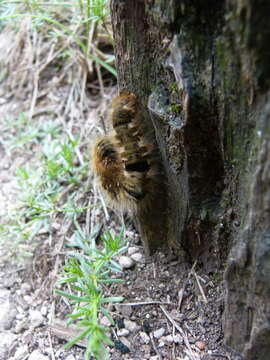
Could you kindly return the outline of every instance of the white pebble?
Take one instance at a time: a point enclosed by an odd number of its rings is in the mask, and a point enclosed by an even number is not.
[[[26,295],[28,293],[31,291],[31,285],[28,283],[23,283],[21,286],[21,290],[22,294]]]
[[[100,321],[100,324],[107,327],[111,326],[111,322],[109,320],[106,316],[103,316]]]
[[[74,356],[71,354],[69,355],[64,359],[67,360],[76,360]]]
[[[131,332],[135,331],[138,327],[136,323],[136,322],[126,319],[124,319],[124,324],[125,328]]]
[[[143,261],[144,263],[144,259],[143,254],[137,252],[137,253],[132,254],[131,257],[134,261],[142,263]]]
[[[144,344],[149,344],[150,340],[150,337],[144,332],[140,332],[139,334],[141,339]]]
[[[119,262],[120,266],[124,269],[128,269],[132,267],[133,267],[134,263],[134,261],[129,257],[125,256],[121,256],[119,259]]]
[[[19,347],[16,351],[13,358],[15,360],[20,360],[24,358],[25,358],[28,353],[28,346],[26,345],[22,345],[24,346]]]
[[[167,343],[173,343],[173,336],[172,335],[168,335],[164,337],[163,336],[162,340]]]
[[[117,334],[119,337],[124,336],[128,336],[129,334],[129,330],[128,330],[124,328],[120,329],[117,331]]]
[[[129,247],[128,250],[128,254],[129,256],[133,255],[133,254],[138,252],[139,250],[139,248],[137,247]]]
[[[31,296],[27,295],[26,294],[23,298],[28,304],[32,302],[32,300]]]
[[[153,332],[154,337],[157,339],[158,339],[162,336],[164,335],[165,331],[165,329],[163,328],[161,328]]]
[[[177,334],[178,335],[172,336],[174,335],[168,335],[164,337],[162,337],[162,340],[166,343],[176,343],[180,344],[184,341],[183,340],[181,336]]]
[[[42,306],[40,311],[43,316],[46,316],[48,311],[48,310],[47,306],[44,305]]]
[[[34,328],[38,327],[43,324],[44,319],[40,312],[36,310],[30,310],[29,315],[30,313],[30,318],[31,324]]]
[[[34,350],[30,355],[28,359],[29,360],[49,360],[49,358],[41,353],[39,350]]]

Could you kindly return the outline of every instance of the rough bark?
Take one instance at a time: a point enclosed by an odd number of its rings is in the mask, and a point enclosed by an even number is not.
[[[138,218],[140,230],[151,249],[164,242],[180,253],[184,251],[190,261],[198,260],[210,273],[225,265],[226,294],[224,320],[225,342],[243,355],[245,359],[268,359],[270,352],[270,133],[269,117],[270,109],[270,46],[270,3],[266,0],[229,0],[225,1],[207,0],[131,0],[127,1],[113,0],[111,5],[117,63],[119,87],[132,91],[138,95],[146,112],[145,120],[153,126],[160,151],[166,179],[163,184],[167,202],[164,211],[159,213],[154,206],[146,221],[144,214]],[[152,231],[157,223],[164,230],[162,234]]]

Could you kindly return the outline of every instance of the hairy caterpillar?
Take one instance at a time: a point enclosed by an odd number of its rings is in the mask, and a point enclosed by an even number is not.
[[[111,119],[113,130],[109,135],[102,136],[96,140],[92,148],[92,167],[100,188],[110,206],[115,209],[119,209],[124,212],[130,212],[135,213],[139,205],[148,206],[155,191],[155,181],[158,168],[156,158],[156,151],[154,143],[149,137],[148,132],[136,94],[125,92],[116,97],[112,104]]]

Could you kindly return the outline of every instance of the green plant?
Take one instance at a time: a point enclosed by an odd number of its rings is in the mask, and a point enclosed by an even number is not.
[[[78,185],[83,183],[83,181],[87,176],[87,162],[84,162],[82,156],[79,151],[80,143],[80,139],[72,136],[68,133],[58,124],[49,121],[37,126],[37,124],[29,122],[23,113],[15,120],[10,120],[6,121],[4,130],[1,139],[6,151],[13,152],[16,148],[25,152],[33,153],[32,144],[39,144],[38,150],[34,157],[36,162],[27,164],[17,169],[16,174],[17,186],[19,190],[19,195],[17,204],[10,212],[8,221],[2,225],[1,237],[6,239],[7,237],[13,240],[11,243],[16,250],[20,243],[24,243],[27,240],[31,240],[41,231],[50,232],[51,225],[57,216],[69,217],[75,219],[77,215],[90,207],[88,206],[80,205],[76,199],[78,191]],[[79,191],[86,192],[85,188],[81,186]],[[66,188],[70,190],[66,195]]]
[[[73,242],[66,245],[76,250],[71,251],[64,267],[63,277],[59,281],[59,285],[68,285],[69,291],[57,289],[56,292],[69,300],[74,310],[69,316],[69,323],[76,322],[78,326],[84,328],[79,336],[67,343],[67,347],[71,346],[81,339],[86,338],[88,343],[85,355],[86,360],[93,356],[99,359],[105,359],[108,354],[107,345],[114,345],[108,334],[108,329],[100,324],[100,316],[106,316],[113,325],[114,322],[111,315],[105,306],[109,303],[123,301],[122,297],[105,295],[109,292],[110,284],[122,282],[117,276],[121,271],[119,264],[113,259],[126,250],[124,231],[117,234],[107,230],[99,237],[100,229],[94,230],[90,236],[86,235],[76,219],[78,215],[92,206],[80,206],[77,200],[79,189],[82,194],[86,190],[82,185],[87,173],[87,167],[78,152],[80,147],[80,138],[72,135],[61,127],[49,122],[41,125],[30,124],[25,116],[21,115],[14,121],[9,120],[6,124],[3,143],[11,151],[19,150],[33,152],[29,145],[39,142],[38,164],[30,164],[17,169],[17,182],[20,194],[17,205],[12,211],[9,222],[0,226],[0,233],[5,241],[10,237],[17,254],[20,243],[24,251],[23,256],[31,256],[31,252],[24,245],[36,238],[40,231],[51,234],[51,226],[57,217],[68,217],[75,226],[75,231],[72,237]],[[12,128],[16,139],[16,132],[20,139],[26,139],[19,142],[8,136]],[[98,236],[100,240],[99,245],[95,244]],[[35,136],[29,136],[35,128]]]
[[[74,252],[70,253],[70,258],[64,268],[63,278],[59,280],[59,285],[68,284],[72,292],[60,290],[56,290],[57,293],[69,299],[74,307],[74,312],[69,315],[69,323],[76,321],[78,326],[84,328],[80,335],[66,344],[67,347],[74,345],[77,341],[87,337],[88,344],[84,359],[89,360],[91,355],[99,359],[103,359],[107,357],[108,353],[105,346],[114,344],[107,334],[107,329],[99,323],[100,315],[105,315],[113,325],[115,323],[105,305],[109,303],[122,301],[123,297],[108,297],[104,294],[109,284],[121,282],[123,280],[114,277],[114,273],[121,273],[121,267],[114,261],[114,257],[126,250],[123,231],[118,235],[114,234],[108,230],[101,235],[102,247],[96,245],[97,230],[90,237],[86,236],[78,225],[74,241],[70,246],[80,249],[80,252]]]

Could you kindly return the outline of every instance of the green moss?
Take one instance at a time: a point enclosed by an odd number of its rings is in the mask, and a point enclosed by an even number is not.
[[[169,87],[169,90],[172,92],[178,92],[178,86],[177,82],[172,82]]]
[[[217,272],[213,274],[213,280],[219,282],[221,282],[223,280],[223,276],[222,273]]]
[[[171,104],[169,108],[170,111],[176,114],[180,114],[182,108],[180,104]]]

